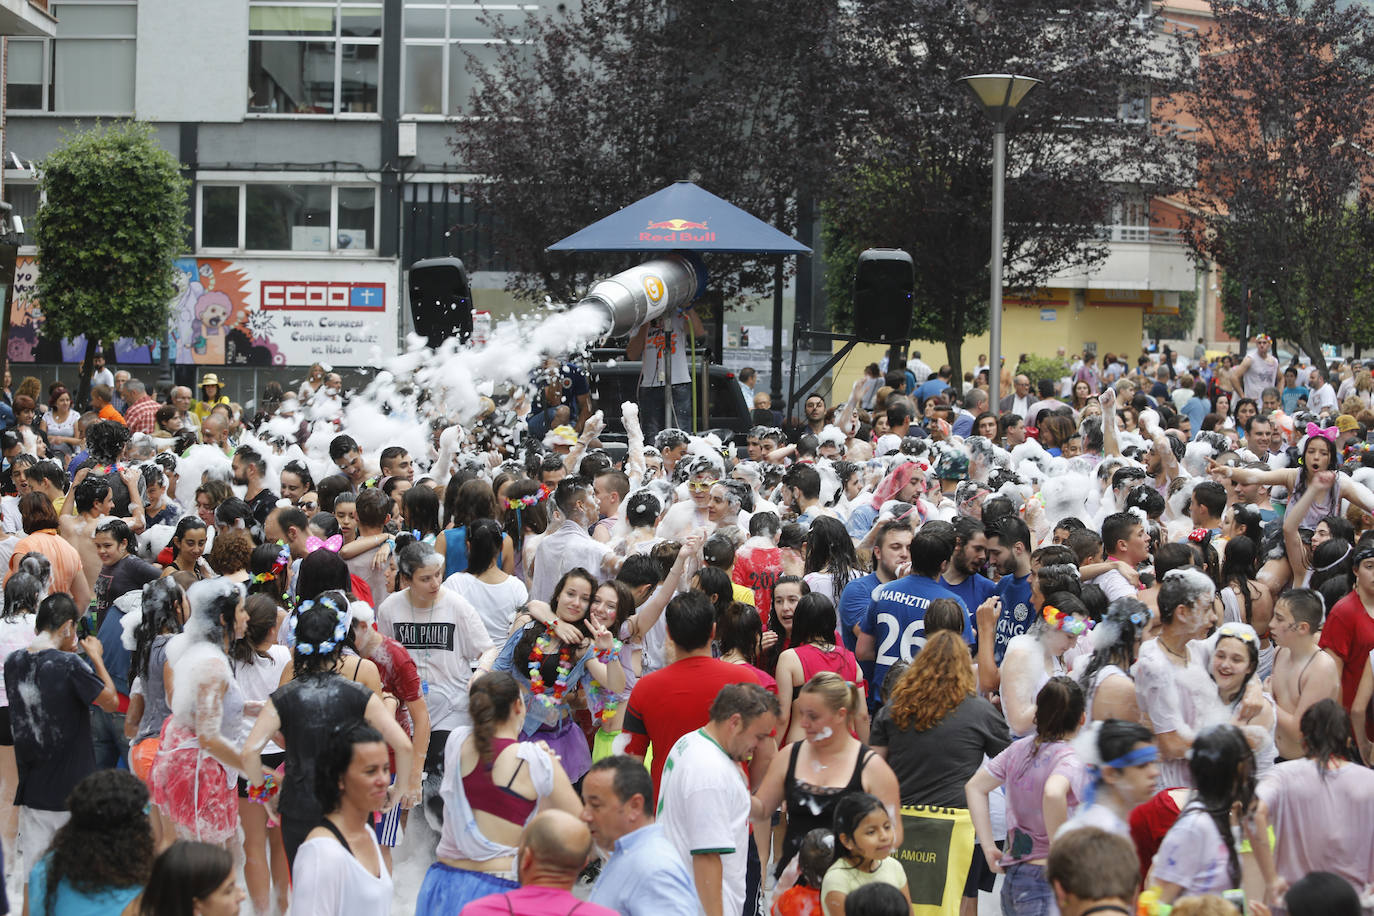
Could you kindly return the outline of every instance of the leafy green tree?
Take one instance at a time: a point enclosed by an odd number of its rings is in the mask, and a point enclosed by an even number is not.
[[[1156,340],[1167,339],[1191,339],[1196,315],[1197,295],[1196,291],[1184,291],[1179,294],[1179,312],[1175,315],[1146,314],[1144,318],[1144,329],[1149,337]]]
[[[84,400],[92,369],[90,358],[99,342],[126,337],[142,343],[160,339],[167,330],[175,287],[174,260],[186,247],[187,182],[174,155],[158,146],[151,127],[142,124],[120,123],[74,132],[40,164],[40,187],[46,201],[36,214],[33,237],[38,249],[37,297],[44,313],[44,334],[60,340],[86,335],[87,349],[81,377],[81,396]]]
[[[1322,344],[1369,345],[1371,326],[1367,317],[1374,308],[1374,190],[1369,150],[1374,149],[1374,16],[1361,5],[1328,0],[1213,0],[1215,28],[1180,40],[1195,42],[1199,63],[1195,88],[1183,105],[1197,121],[1198,183],[1187,195],[1195,217],[1186,227],[1189,242],[1200,253],[1220,265],[1227,275],[1228,328],[1241,335],[1259,330],[1296,343],[1318,367],[1325,369]]]

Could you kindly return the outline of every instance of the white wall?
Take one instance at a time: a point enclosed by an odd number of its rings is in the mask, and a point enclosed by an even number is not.
[[[184,122],[241,122],[245,116],[248,94],[248,3],[231,0],[140,0],[138,11],[136,114],[140,120]]]

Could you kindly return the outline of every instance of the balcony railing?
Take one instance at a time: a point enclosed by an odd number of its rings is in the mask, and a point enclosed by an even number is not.
[[[1099,238],[1111,242],[1135,242],[1172,243],[1181,244],[1183,240],[1181,231],[1173,228],[1155,227],[1139,225],[1109,225],[1100,227]]]

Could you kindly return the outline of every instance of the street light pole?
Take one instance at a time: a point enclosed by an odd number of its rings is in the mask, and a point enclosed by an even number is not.
[[[1006,127],[1024,98],[1040,81],[1034,78],[1012,74],[981,74],[961,78],[994,126],[990,278],[989,353],[989,380],[990,410],[1000,413],[1000,390],[1002,335],[1002,317],[1004,189],[1006,162]]]
[[[991,221],[990,303],[989,379],[990,409],[995,413],[1000,413],[1000,391],[1003,303],[1003,228],[1006,132],[1004,123],[998,122],[994,128],[992,204]]]

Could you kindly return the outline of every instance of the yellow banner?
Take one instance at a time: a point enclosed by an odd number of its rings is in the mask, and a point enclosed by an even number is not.
[[[905,840],[895,854],[906,872],[914,916],[957,916],[972,856],[976,853],[975,835],[970,816],[966,809],[915,806],[901,808]]]

